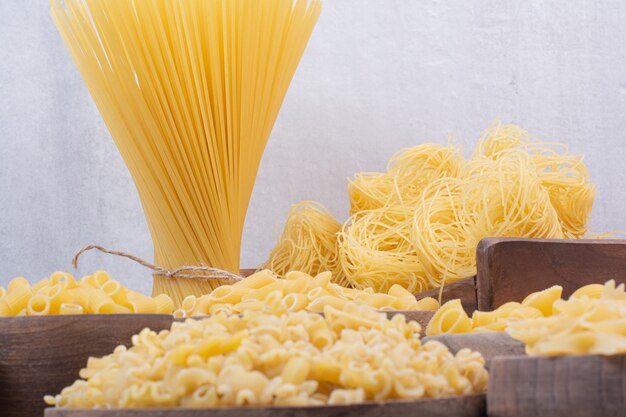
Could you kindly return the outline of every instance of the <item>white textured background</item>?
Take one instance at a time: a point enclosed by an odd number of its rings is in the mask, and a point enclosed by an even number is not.
[[[400,148],[428,141],[444,142],[451,132],[469,154],[480,133],[495,117],[520,124],[540,138],[570,143],[572,152],[584,153],[598,192],[592,224],[595,231],[626,227],[626,27],[626,2],[595,0],[552,1],[418,0],[325,0],[323,14],[295,77],[264,156],[250,208],[244,238],[242,266],[255,267],[266,257],[284,220],[290,204],[305,199],[319,199],[343,221],[347,213],[346,178],[359,170],[383,170],[387,159]],[[133,183],[106,129],[49,18],[47,0],[0,0],[0,261],[0,285],[19,274],[36,280],[58,269],[67,269],[73,252],[86,243],[100,243],[151,259],[151,242]],[[79,274],[103,267],[134,289],[149,291],[151,281],[146,271],[124,260],[93,254],[85,256]]]

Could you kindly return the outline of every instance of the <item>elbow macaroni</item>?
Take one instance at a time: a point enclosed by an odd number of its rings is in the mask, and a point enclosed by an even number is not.
[[[144,313],[171,314],[175,307],[170,297],[162,294],[154,298],[148,297],[125,288],[117,281],[111,279],[105,271],[96,271],[95,273],[76,281],[71,274],[63,272],[55,272],[48,278],[43,279],[31,286],[26,278],[18,277],[10,281],[6,290],[0,286],[0,316],[36,316],[47,315]]]
[[[54,396],[45,396],[46,403],[61,408],[207,407],[259,405],[289,405],[293,406],[358,403],[369,400],[412,399],[471,394],[485,391],[487,374],[481,354],[464,349],[453,356],[443,344],[433,341],[421,344],[419,324],[397,315],[390,319],[367,306],[348,301],[339,309],[329,305],[324,308],[324,316],[303,311],[292,312],[276,315],[271,312],[248,310],[239,315],[218,314],[201,320],[190,319],[172,324],[171,330],[158,332],[145,329],[133,337],[131,347],[118,346],[112,354],[99,358],[90,358],[85,369],[80,372],[81,379]]]
[[[414,295],[399,285],[392,285],[387,294],[375,293],[370,289],[364,290],[350,289],[331,282],[331,272],[323,272],[313,277],[303,272],[293,271],[286,274],[284,280],[268,270],[262,270],[232,285],[224,285],[201,297],[190,296],[185,299],[180,309],[175,312],[176,318],[215,314],[220,311],[231,313],[239,313],[262,310],[277,312],[293,312],[303,310],[314,312],[322,312],[328,306],[340,309],[349,301],[365,304],[380,310],[425,310],[434,311],[440,306],[436,299],[428,297],[417,301]]]

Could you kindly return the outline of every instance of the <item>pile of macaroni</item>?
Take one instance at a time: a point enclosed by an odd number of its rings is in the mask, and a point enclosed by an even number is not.
[[[189,295],[183,301],[181,308],[173,312],[176,318],[223,313],[241,313],[247,311],[292,312],[303,310],[314,312],[322,312],[327,305],[340,309],[349,301],[370,306],[379,310],[422,310],[435,311],[439,306],[438,300],[428,297],[417,301],[415,296],[399,285],[392,286],[387,293],[375,293],[371,288],[363,290],[350,289],[331,282],[331,272],[323,272],[313,277],[303,272],[294,271],[286,273],[284,280],[269,270],[262,270],[232,285],[224,285],[217,288],[210,293],[200,297]]]
[[[31,286],[26,278],[18,277],[10,281],[6,289],[0,286],[0,316],[29,316],[91,314],[123,314],[127,313],[162,314],[171,314],[174,309],[174,304],[169,296],[162,294],[153,298],[123,287],[117,280],[112,280],[105,271],[97,271],[91,275],[86,276],[77,281],[71,274],[64,272],[55,272],[49,278],[45,278]]]
[[[438,309],[427,326],[426,335],[431,336],[437,335],[475,332],[504,331],[509,323],[516,321],[549,316],[553,313],[552,304],[561,297],[562,287],[554,286],[545,290],[530,294],[521,303],[515,302],[508,302],[491,312],[474,311],[471,318],[466,313],[459,299],[450,300]]]
[[[604,285],[596,284],[585,286],[578,290],[567,300],[557,299],[552,306],[553,312],[552,316],[527,319],[511,323],[506,329],[508,334],[526,344],[526,351],[529,355],[546,356],[555,356],[573,354],[588,354],[611,355],[626,353],[626,296],[623,283],[616,287],[615,281],[611,280]]]
[[[506,331],[509,335],[525,344],[528,355],[551,356],[574,354],[593,354],[612,355],[626,352],[626,294],[623,283],[616,287],[614,279],[603,284],[592,284],[581,287],[570,296],[568,300],[561,299],[562,290],[561,286],[554,286],[543,291],[530,294],[522,303],[510,302],[491,312],[474,312],[471,318],[465,313],[459,300],[452,300],[442,306],[434,315],[426,330],[427,335],[492,331]]]
[[[407,322],[404,315],[396,315],[391,319],[369,307],[347,302],[342,309],[326,306],[322,315],[300,311],[279,315],[258,311],[247,311],[240,315],[218,314],[202,320],[188,319],[184,322],[175,322],[170,329],[157,333],[146,328],[132,338],[132,347],[118,346],[112,354],[99,358],[90,358],[85,369],[81,370],[79,379],[56,396],[45,396],[45,402],[60,408],[94,408],[201,407],[263,405],[283,405],[296,406],[357,403],[372,400],[433,398],[484,392],[488,377],[483,358],[479,353],[464,349],[453,356],[442,343],[431,341],[421,345],[419,323]]]

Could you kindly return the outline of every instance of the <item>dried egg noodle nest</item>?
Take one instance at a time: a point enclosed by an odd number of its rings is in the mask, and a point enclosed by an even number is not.
[[[347,286],[346,279],[338,259],[337,240],[337,235],[341,230],[342,226],[325,207],[318,203],[310,201],[306,201],[295,205],[291,208],[278,245],[274,248],[268,260],[259,269],[268,269],[283,277],[290,271],[295,270],[315,275],[325,271],[330,271],[333,275],[333,281]]]
[[[348,190],[352,214],[338,235],[338,257],[348,284],[356,288],[372,288],[376,291],[384,291],[394,284],[398,284],[413,292],[421,291],[476,274],[475,252],[478,241],[486,237],[581,238],[588,233],[588,223],[595,195],[595,190],[581,156],[569,154],[566,145],[535,140],[519,126],[496,123],[483,134],[470,159],[464,160],[457,147],[427,144],[403,150],[392,158],[385,173],[357,173],[349,183]],[[297,262],[295,258],[282,261],[284,269],[295,269],[288,263]]]

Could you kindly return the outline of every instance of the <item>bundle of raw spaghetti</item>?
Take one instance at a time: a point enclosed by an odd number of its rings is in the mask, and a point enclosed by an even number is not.
[[[271,253],[268,260],[264,263],[260,269],[268,269],[281,276],[285,276],[289,271],[296,270],[312,275],[316,275],[322,272],[329,271],[333,274],[333,281],[347,286],[345,277],[338,258],[337,235],[341,230],[342,224],[337,221],[327,209],[320,204],[310,201],[305,201],[291,206],[281,237],[278,243]]]
[[[16,277],[10,281],[6,290],[0,286],[0,316],[31,316],[93,314],[125,314],[130,313],[153,314],[171,314],[174,309],[174,304],[170,297],[164,294],[152,298],[126,288],[118,281],[111,279],[105,271],[97,271],[78,280],[69,273],[58,271],[32,285],[23,277]]]
[[[279,315],[258,311],[249,311],[241,315],[220,314],[201,320],[188,319],[183,323],[174,323],[170,329],[158,333],[146,328],[132,338],[132,347],[118,346],[109,356],[89,358],[86,368],[80,371],[81,378],[55,396],[46,396],[44,401],[59,408],[94,408],[103,409],[169,407],[207,407],[271,405],[290,406],[334,405],[386,400],[432,398],[479,393],[485,390],[488,378],[485,362],[480,353],[463,348],[453,355],[444,344],[436,341],[421,342],[419,324],[399,314],[390,319],[368,307],[348,303],[342,308],[325,307],[324,316],[302,311]]]
[[[486,131],[469,160],[464,160],[456,147],[427,144],[403,151],[391,159],[386,173],[358,173],[348,186],[352,215],[338,236],[339,257],[345,275],[351,286],[385,292],[392,284],[399,284],[411,291],[421,291],[476,274],[475,251],[480,238],[488,237],[581,238],[586,234],[595,191],[581,156],[569,154],[564,145],[534,140],[519,126],[496,124]]]
[[[207,265],[238,273],[242,227],[261,156],[289,85],[321,9],[321,0],[161,0],[139,1],[117,0],[51,0],[53,18],[135,181],[154,243],[155,264],[167,269],[192,265]],[[220,281],[155,278],[154,292],[169,293],[177,303],[186,295],[206,293]]]

